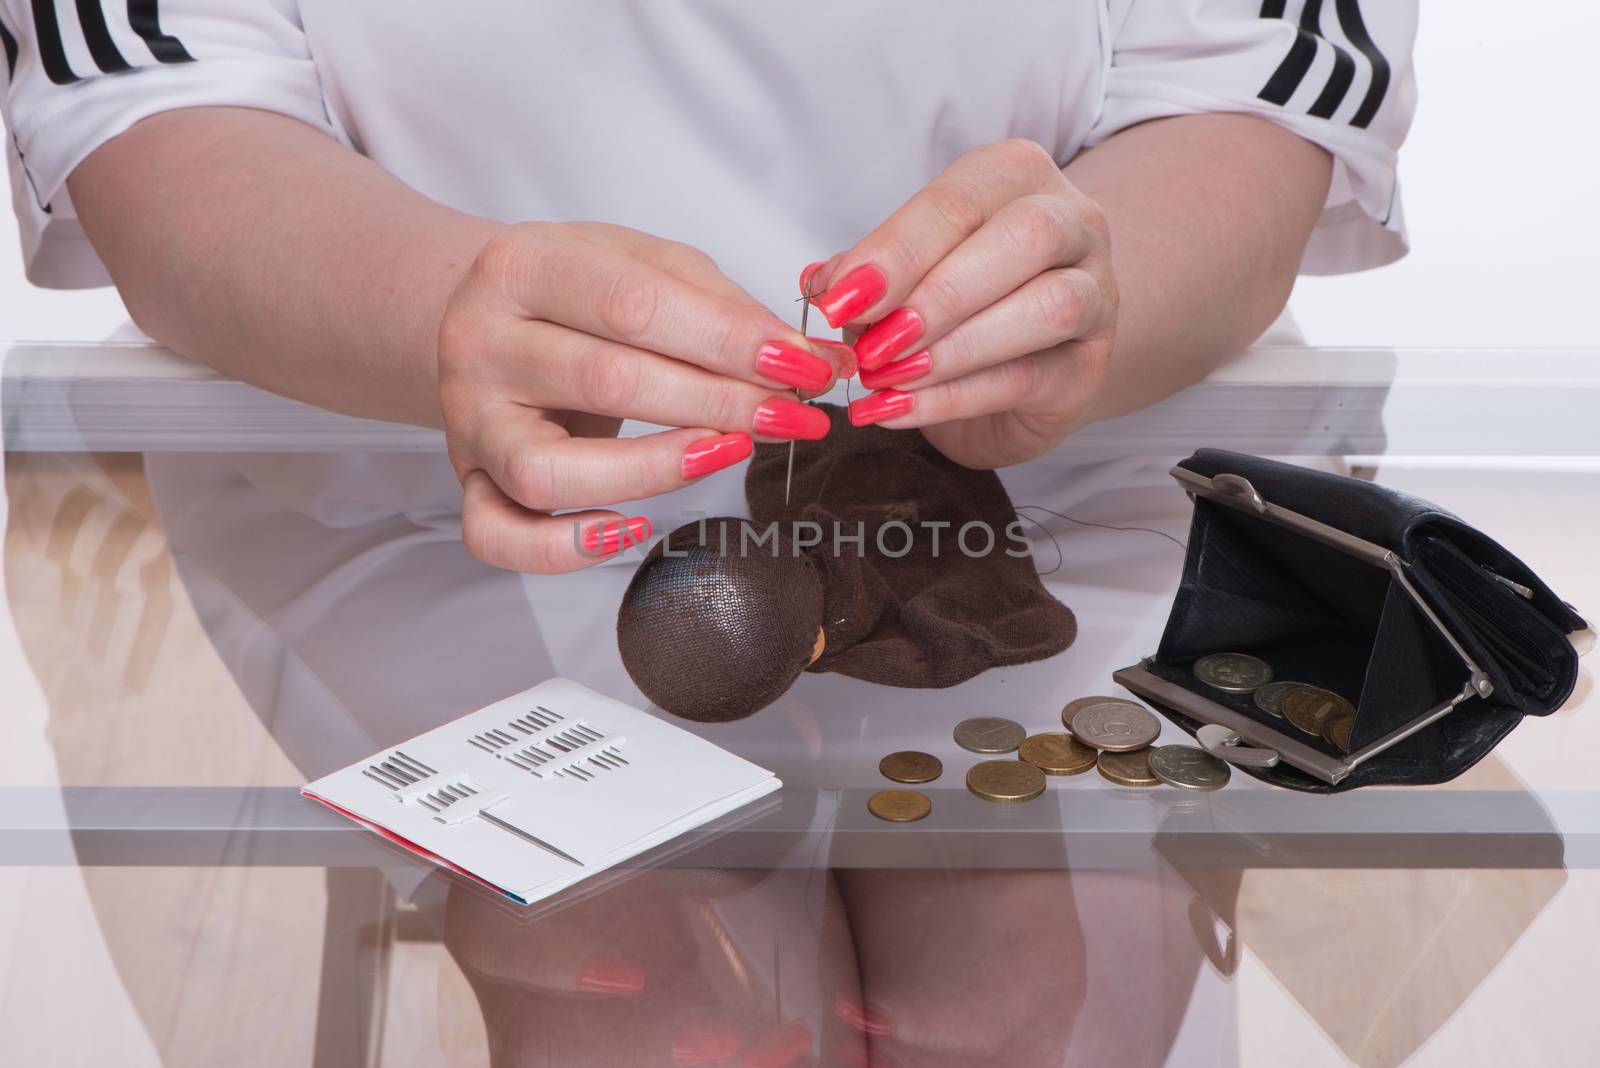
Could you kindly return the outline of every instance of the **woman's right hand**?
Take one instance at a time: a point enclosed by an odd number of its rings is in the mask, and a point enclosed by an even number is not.
[[[753,436],[770,440],[821,438],[829,428],[826,414],[796,402],[792,389],[816,395],[855,371],[852,351],[841,343],[803,338],[721,273],[707,255],[691,247],[621,227],[591,223],[527,223],[508,227],[486,244],[446,305],[438,336],[438,386],[449,455],[463,486],[463,539],[470,552],[491,565],[524,572],[557,573],[579,569],[650,537],[650,522],[600,507],[675,490],[749,456]],[[624,417],[681,428],[631,439],[614,436]]]

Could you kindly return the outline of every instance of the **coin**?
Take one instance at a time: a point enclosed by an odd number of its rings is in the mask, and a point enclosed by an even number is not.
[[[1237,653],[1219,653],[1201,657],[1193,664],[1193,672],[1201,682],[1228,693],[1247,694],[1272,681],[1273,675],[1271,667],[1264,661],[1249,655]]]
[[[1287,681],[1274,681],[1264,685],[1254,691],[1252,700],[1258,709],[1268,714],[1279,718],[1283,718],[1282,699],[1290,690],[1306,685],[1302,683]]]
[[[1048,775],[1072,775],[1087,771],[1095,764],[1097,753],[1095,749],[1076,740],[1069,734],[1062,732],[1047,732],[1030,736],[1020,745],[1018,755],[1020,759],[1038,767]]]
[[[1283,699],[1284,718],[1291,724],[1305,733],[1320,737],[1323,725],[1330,719],[1344,715],[1354,716],[1354,709],[1348,701],[1336,693],[1313,686],[1301,686],[1289,692]]]
[[[1010,803],[1022,802],[1038,797],[1045,789],[1045,775],[1037,766],[1018,760],[986,760],[975,765],[967,772],[966,785],[971,792],[986,800]]]
[[[1161,784],[1149,767],[1148,757],[1151,750],[1147,747],[1127,752],[1101,752],[1097,760],[1097,768],[1102,777],[1118,785],[1130,787],[1152,787]]]
[[[970,751],[980,753],[1005,753],[1015,751],[1026,736],[1025,729],[1013,721],[997,717],[976,717],[964,721],[957,725],[954,731],[955,741],[962,747]]]
[[[1078,711],[1095,704],[1126,704],[1136,707],[1142,707],[1135,702],[1119,698],[1103,696],[1088,696],[1071,701],[1062,709],[1061,720],[1063,725],[1070,733],[1071,729],[1071,721]]]
[[[1226,763],[1196,747],[1184,745],[1166,745],[1151,750],[1149,757],[1149,769],[1162,781],[1176,787],[1199,791],[1217,790],[1228,783],[1231,773]]]
[[[884,777],[897,782],[912,784],[931,782],[942,774],[942,762],[933,755],[917,751],[901,751],[887,755],[880,761],[879,770]]]
[[[1148,710],[1131,702],[1119,700],[1107,700],[1083,707],[1074,714],[1071,725],[1071,732],[1078,741],[1101,750],[1126,751],[1140,748],[1155,740],[1160,732],[1160,721]]]
[[[1340,751],[1348,753],[1349,749],[1351,732],[1354,725],[1354,715],[1335,715],[1329,717],[1323,724],[1320,731],[1322,737]]]
[[[913,822],[926,817],[931,811],[931,801],[927,796],[917,791],[905,790],[885,790],[874,793],[868,800],[867,805],[870,812],[879,819],[894,822]]]

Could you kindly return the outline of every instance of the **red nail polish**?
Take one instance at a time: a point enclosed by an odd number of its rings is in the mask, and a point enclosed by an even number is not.
[[[864,426],[877,423],[909,413],[913,405],[914,397],[911,393],[890,389],[869,395],[851,403],[848,409],[849,421],[855,426]]]
[[[886,364],[873,371],[862,370],[860,374],[861,385],[869,389],[876,390],[899,385],[914,381],[927,375],[931,369],[931,352],[925,349],[910,356]]]
[[[815,391],[823,388],[832,376],[832,369],[825,360],[799,347],[782,342],[772,341],[761,346],[756,359],[756,368],[759,373],[777,382],[796,388]]]
[[[590,555],[610,555],[625,547],[641,544],[649,538],[652,532],[652,525],[647,517],[632,517],[622,522],[610,521],[596,525],[587,531],[583,539],[583,550]]]
[[[874,1037],[886,1037],[892,1034],[893,1028],[886,1014],[876,1007],[842,994],[837,994],[833,1006],[834,1016],[847,1026]]]
[[[775,1033],[755,1038],[740,1059],[740,1068],[788,1068],[810,1053],[813,1041],[810,1030],[803,1022],[794,1021]]]
[[[709,1027],[687,1027],[676,1033],[672,1038],[671,1059],[673,1064],[686,1066],[708,1064],[730,1061],[739,1054],[740,1040],[737,1034],[727,1028]]]
[[[811,337],[807,337],[813,348],[826,354],[834,366],[837,377],[844,378],[852,377],[856,374],[858,367],[854,348],[839,340]]]
[[[799,275],[799,290],[802,296],[806,295],[808,290],[808,286],[813,275],[826,264],[826,261],[817,261],[806,266]]]
[[[685,480],[694,480],[736,464],[750,456],[754,446],[748,433],[736,432],[702,439],[690,444],[683,457],[681,472]]]
[[[811,302],[825,315],[830,325],[836,328],[855,319],[882,298],[887,288],[887,279],[875,265],[868,264],[856,268],[832,284],[826,291]]]
[[[785,398],[771,398],[757,407],[752,425],[755,433],[767,437],[786,439],[817,440],[826,436],[831,424],[826,412],[806,404]]]
[[[874,371],[888,363],[921,337],[924,332],[924,325],[919,314],[909,308],[900,308],[885,317],[860,336],[855,346],[859,367],[865,371]]]
[[[625,996],[637,995],[644,990],[646,981],[643,965],[637,962],[618,959],[598,958],[586,962],[579,973],[578,982],[579,989],[586,992]]]

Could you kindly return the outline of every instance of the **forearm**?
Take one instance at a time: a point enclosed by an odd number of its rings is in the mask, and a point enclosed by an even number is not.
[[[200,108],[165,113],[142,121],[91,154],[72,174],[68,185],[83,225],[141,330],[177,351],[233,376],[279,393],[351,414],[437,425],[440,421],[436,384],[436,345],[440,315],[455,286],[499,224],[448,209],[413,190],[370,161],[301,123],[278,115],[242,109]]]
[[[1331,174],[1331,159],[1324,150],[1267,121],[1240,115],[1218,114],[1159,120],[1127,129],[1074,159],[1065,169],[1067,178],[1098,202],[1109,223],[1114,270],[1121,299],[1116,339],[1105,383],[1090,417],[1103,420],[1137,410],[1195,382],[1255,340],[1285,307],[1306,242],[1323,206]]]

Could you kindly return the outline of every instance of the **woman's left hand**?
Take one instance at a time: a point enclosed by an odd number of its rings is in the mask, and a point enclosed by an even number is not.
[[[850,404],[851,422],[898,429],[917,427],[946,455],[963,465],[985,468],[1018,463],[1045,453],[1086,421],[1106,374],[1113,346],[1119,302],[1106,221],[1097,204],[1070,182],[1044,148],[1030,141],[1008,140],[968,151],[855,247],[801,273],[801,288],[832,325],[860,335],[855,345],[862,384],[874,392]]]

